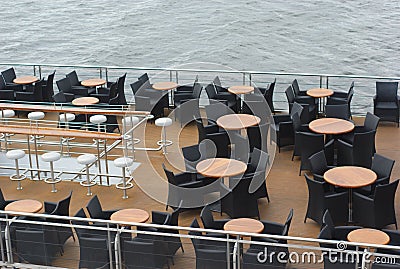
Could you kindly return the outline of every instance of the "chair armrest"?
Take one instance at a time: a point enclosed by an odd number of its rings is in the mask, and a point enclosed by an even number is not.
[[[279,223],[267,221],[260,221],[263,223],[264,227],[263,233],[267,234],[276,235],[282,235],[283,229],[284,229],[284,225]]]
[[[339,139],[336,141],[340,144],[337,146],[342,146],[346,148],[351,148],[354,146],[352,145],[351,144],[344,141],[340,139]]]
[[[168,212],[152,211],[152,223],[155,224],[161,224],[161,225],[165,223],[165,221],[169,218],[170,214]]]
[[[356,200],[363,202],[361,201],[363,201],[367,203],[373,204],[374,200],[371,198],[362,194],[355,192],[353,192],[353,199]]]
[[[180,94],[182,92],[188,92],[192,93],[193,91],[193,85],[181,85],[177,87],[175,93],[176,94]]]
[[[110,219],[111,215],[119,210],[120,209],[114,209],[112,210],[104,210],[102,211],[106,218],[106,219]]]
[[[291,122],[292,120],[290,116],[291,115],[275,115],[274,114],[273,119],[276,124],[278,124],[282,122]]]
[[[207,134],[218,133],[219,131],[219,126],[217,125],[208,125],[204,127]]]
[[[175,179],[177,184],[179,185],[181,184],[195,181],[197,177],[197,173],[193,172],[181,172],[183,173],[179,173],[175,174]]]
[[[45,201],[44,204],[45,214],[49,214],[53,212],[57,207],[57,203],[53,202],[49,202]]]
[[[294,130],[293,129],[293,124],[290,120],[290,122],[280,122],[279,125],[279,129],[280,135],[285,134],[293,134]]]
[[[349,233],[354,230],[362,228],[363,227],[357,226],[336,226],[334,229],[334,234],[335,240],[340,240],[347,241],[347,237],[348,233]]]

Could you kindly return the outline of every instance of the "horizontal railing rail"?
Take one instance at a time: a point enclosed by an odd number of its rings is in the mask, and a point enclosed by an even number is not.
[[[33,225],[41,225],[60,228],[61,227],[68,228],[103,231],[107,232],[109,240],[110,260],[115,256],[115,263],[110,263],[110,268],[121,268],[121,234],[144,235],[155,236],[156,240],[167,240],[178,237],[187,240],[197,239],[223,243],[227,244],[227,250],[230,250],[229,244],[234,244],[237,251],[229,252],[227,260],[233,262],[233,268],[240,268],[240,246],[252,244],[267,247],[271,247],[288,248],[298,254],[305,253],[315,253],[320,257],[322,252],[327,252],[334,251],[349,255],[353,254],[362,258],[358,261],[360,265],[366,263],[365,257],[367,253],[386,260],[394,261],[400,258],[400,255],[385,254],[373,252],[377,249],[381,249],[400,252],[400,247],[391,245],[382,245],[348,242],[291,236],[284,236],[252,233],[234,232],[235,236],[231,237],[233,232],[218,230],[142,223],[113,221],[109,220],[71,217],[51,215],[47,214],[25,213],[10,211],[0,211],[0,222],[4,236],[1,237],[2,255],[2,265],[7,266],[14,266],[18,268],[29,267],[25,264],[14,262],[12,253],[16,255],[14,249],[15,242],[11,239],[10,226],[19,224],[16,229],[22,224]],[[337,249],[319,246],[320,243],[334,246],[345,245],[348,249]],[[94,225],[71,224],[71,221],[87,222],[102,224],[104,226]],[[205,232],[209,235],[195,235],[187,234],[190,232]],[[262,239],[270,239],[262,241],[243,239],[249,237],[254,237]],[[187,257],[194,260],[194,255],[185,253],[183,256],[188,255]],[[63,267],[45,266],[41,268],[65,268],[65,264]],[[125,227],[136,226],[138,229],[125,229]],[[142,228],[155,228],[155,231]],[[287,240],[290,243],[280,243]],[[33,268],[39,265],[33,265],[29,268]],[[112,232],[115,239],[110,236]],[[226,268],[230,268],[229,263]],[[177,230],[179,233],[172,232]],[[69,261],[72,263],[78,261]],[[271,239],[276,240],[271,242]]]

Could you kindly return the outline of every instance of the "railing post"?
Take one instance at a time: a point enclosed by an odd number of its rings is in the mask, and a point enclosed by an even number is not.
[[[229,238],[229,234],[226,234],[226,239],[227,239],[226,243],[227,245],[226,254],[227,258],[226,256],[227,260],[227,269],[231,269],[231,258],[230,260],[231,255],[230,251]]]
[[[106,81],[108,81],[108,68],[105,68],[105,73]]]
[[[245,86],[246,76],[245,72],[241,73],[243,74],[243,86],[244,84]]]
[[[36,65],[33,65],[33,75],[36,76]]]
[[[99,77],[102,78],[102,68],[100,66],[99,71]]]
[[[11,244],[10,227],[10,222],[8,216],[8,214],[6,214],[6,224],[5,233],[6,247],[7,259],[9,264],[13,264],[12,246]]]
[[[320,79],[319,87],[322,88],[322,80],[323,80],[322,76],[319,77]]]
[[[110,269],[113,269],[113,264],[112,259],[113,261],[112,256],[113,258],[112,248],[111,237],[110,230],[110,226],[108,222],[107,224],[107,228],[108,244],[109,257],[110,263]]]
[[[116,269],[117,269],[121,268],[120,263],[121,262],[120,259],[121,255],[120,250],[121,252],[120,243],[120,235],[119,226],[117,223],[117,231],[115,237],[115,241],[114,245],[115,251],[115,259]],[[110,261],[111,263],[111,260]]]
[[[172,70],[170,70],[169,73],[170,79],[168,80],[172,81]]]
[[[252,83],[252,75],[253,74],[249,73],[249,83],[250,87]]]
[[[329,78],[327,75],[326,80],[326,88],[329,89]]]
[[[41,66],[39,65],[38,69],[39,67],[39,75],[40,79],[42,79],[42,75]]]
[[[175,71],[176,75],[176,83],[179,84],[178,74],[178,70]]]

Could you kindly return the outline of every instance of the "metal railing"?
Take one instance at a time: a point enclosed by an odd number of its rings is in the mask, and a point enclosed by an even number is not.
[[[128,222],[120,222],[97,219],[91,219],[40,214],[36,214],[7,211],[0,211],[1,237],[1,266],[19,268],[77,268],[78,263],[87,261],[86,253],[92,251],[98,252],[104,263],[104,268],[122,268],[127,263],[140,263],[141,259],[128,258],[127,255],[146,257],[146,259],[154,259],[170,264],[174,255],[174,268],[194,268],[196,263],[209,263],[222,264],[221,268],[240,268],[245,265],[269,263],[272,258],[276,266],[283,265],[289,263],[297,268],[322,268],[324,262],[352,262],[356,268],[364,268],[369,262],[392,264],[398,263],[400,255],[392,255],[377,253],[377,249],[387,251],[400,251],[400,247],[391,245],[362,244],[347,242],[290,236],[285,236],[236,232],[234,236],[229,231]],[[68,232],[71,236],[71,227],[78,233],[78,239],[75,243],[71,240],[66,244],[51,240],[50,232],[58,233],[57,238],[64,237],[59,233]],[[124,242],[131,241],[152,243],[160,247],[154,249],[155,253],[142,249],[130,249]],[[37,231],[47,233],[42,242],[35,242],[28,238],[21,237],[20,231]],[[174,239],[179,238],[185,251],[170,255],[165,250],[164,246],[170,242],[178,242]],[[104,248],[96,246],[87,246],[82,240],[87,237],[92,238],[104,239]],[[38,257],[37,249],[41,249],[45,252],[51,248],[55,252],[60,251],[63,255],[55,254],[51,257]],[[209,256],[202,256],[192,241],[196,241],[201,247],[209,250]],[[320,247],[319,244],[328,245],[333,247]],[[135,225],[137,229],[126,229]],[[247,257],[254,257],[250,261]],[[97,223],[89,226],[89,223]]]
[[[174,81],[180,84],[187,84],[192,83],[196,75],[200,75],[200,81],[206,83],[210,83],[215,75],[221,76],[223,83],[228,86],[240,83],[245,85],[254,83],[256,86],[263,87],[277,77],[277,83],[274,98],[278,110],[286,110],[287,106],[284,91],[294,78],[298,78],[301,87],[306,89],[314,87],[324,87],[336,90],[347,90],[352,80],[355,81],[355,93],[352,105],[353,114],[363,114],[367,111],[370,111],[372,106],[372,97],[375,91],[375,81],[380,80],[400,80],[400,77],[389,77],[365,75],[346,75],[322,73],[280,72],[249,70],[236,70],[183,68],[157,68],[126,66],[77,65],[49,64],[25,63],[0,63],[3,67],[14,66],[23,72],[31,72],[37,76],[42,77],[44,73],[49,73],[56,68],[59,70],[55,75],[64,77],[64,74],[74,69],[80,70],[79,75],[83,78],[93,78],[93,70],[99,77],[104,78],[108,81],[113,81],[119,76],[121,71],[129,72],[126,85],[133,82],[144,72],[149,72],[152,80],[167,80]],[[131,90],[126,89],[128,98],[132,98]],[[65,70],[64,73],[58,69]]]

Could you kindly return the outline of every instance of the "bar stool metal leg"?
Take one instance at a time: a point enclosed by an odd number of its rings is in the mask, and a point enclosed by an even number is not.
[[[122,170],[122,182],[116,184],[116,188],[121,189],[123,190],[123,194],[122,198],[125,199],[129,198],[128,197],[127,193],[127,189],[129,189],[133,187],[133,185],[130,181],[133,179],[131,177],[127,182],[126,177],[126,168],[131,166],[133,163],[133,159],[125,157],[121,157],[114,160],[114,164],[116,167],[120,167]]]
[[[82,181],[80,182],[81,186],[87,187],[87,195],[90,196],[92,195],[91,188],[91,186],[93,186],[97,184],[95,182],[90,180],[89,164],[91,164],[95,162],[96,160],[96,156],[92,154],[83,154],[85,155],[80,155],[77,159],[78,163],[81,164],[85,165],[86,169],[86,181]]]
[[[19,163],[18,160],[23,158],[25,156],[25,152],[22,150],[17,150],[11,150],[6,153],[6,157],[11,160],[14,160],[15,162],[15,166],[16,174],[14,174],[10,176],[10,180],[15,181],[17,181],[18,185],[17,186],[17,190],[22,190],[21,181],[25,179],[26,177],[25,175],[20,173]]]
[[[50,177],[44,179],[44,182],[52,185],[52,189],[51,191],[52,193],[56,193],[57,192],[56,185],[57,183],[61,182],[61,178],[55,176],[54,171],[54,162],[60,160],[61,158],[61,154],[57,152],[49,152],[42,155],[41,156],[42,160],[45,162],[49,162],[50,166]]]

